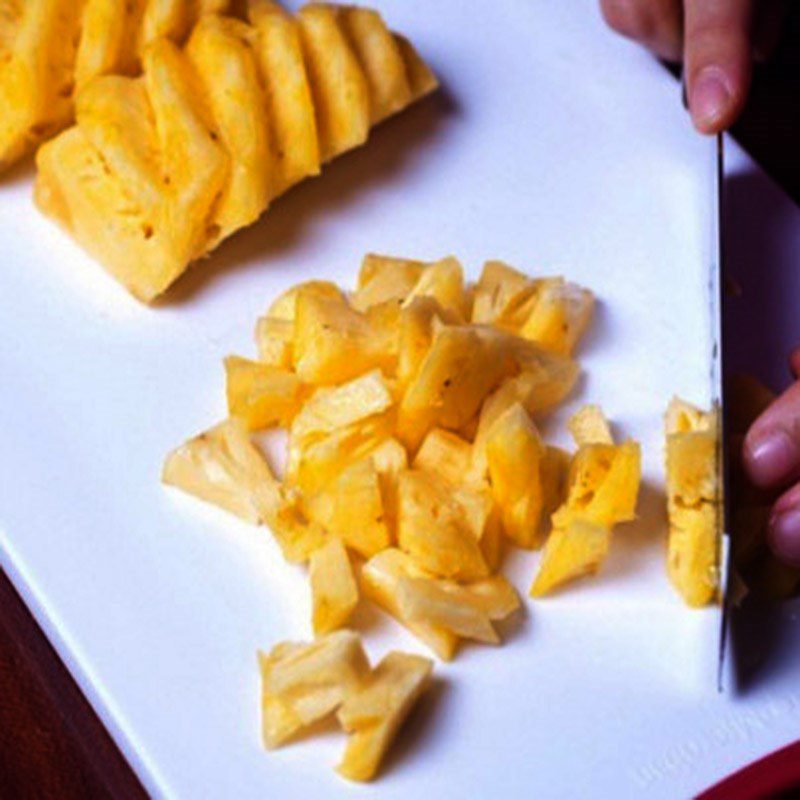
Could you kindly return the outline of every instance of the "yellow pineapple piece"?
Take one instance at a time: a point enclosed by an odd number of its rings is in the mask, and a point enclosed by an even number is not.
[[[207,247],[211,248],[237,230],[254,222],[266,208],[273,192],[273,175],[275,171],[270,143],[266,99],[251,46],[252,28],[237,20],[208,15],[195,26],[186,48],[186,54],[198,77],[204,102],[211,114],[214,130],[230,157],[230,174],[209,220],[211,231]]]
[[[363,686],[349,694],[336,714],[344,730],[350,734],[343,759],[337,769],[344,777],[357,781],[368,781],[374,778],[393,739],[407,715],[428,685],[433,666],[430,660],[419,656],[393,652],[382,659]]]
[[[434,298],[428,297],[418,297],[402,308],[398,321],[398,355],[396,371],[399,384],[405,390],[416,377],[423,362],[431,347],[435,328],[440,327],[448,320],[446,313]]]
[[[585,405],[569,418],[567,426],[575,442],[579,447],[586,444],[613,444],[613,439],[609,425],[599,405]]]
[[[563,583],[596,572],[602,564],[608,552],[613,525],[634,519],[641,477],[641,457],[638,442],[626,441],[619,445],[594,443],[583,444],[573,458],[569,468],[567,495],[565,501],[552,515],[553,529],[546,543],[538,575],[531,589],[531,596],[542,596]],[[598,410],[590,412],[597,428],[600,422],[604,423],[603,438],[608,431],[602,412]]]
[[[321,491],[350,464],[368,457],[384,442],[392,437],[393,422],[389,413],[371,417],[338,430],[324,437],[308,443],[296,444],[290,440],[289,459],[287,467],[287,479],[305,492],[312,493]]]
[[[278,485],[267,463],[251,441],[243,422],[230,419],[188,441],[170,453],[165,462],[162,475],[163,482],[177,487],[204,500],[227,510],[252,524],[261,524],[267,521],[268,509],[277,504]]]
[[[269,0],[249,0],[246,21],[216,15],[228,9],[231,0],[69,0],[31,0],[31,10],[14,12],[0,41],[0,55],[8,49],[9,59],[0,58],[0,112],[0,163],[11,161],[70,122],[73,84],[79,82],[77,125],[86,137],[74,133],[39,159],[36,198],[43,212],[55,218],[133,294],[148,303],[164,291],[191,263],[205,255],[236,230],[255,221],[272,200],[301,179],[319,172],[320,162],[365,141],[372,122],[407,105],[435,87],[412,48],[389,32],[374,12],[310,3],[294,17]],[[84,33],[75,56],[80,10],[87,2]],[[63,160],[86,167],[80,175],[61,166]],[[130,75],[96,85],[112,72]],[[138,114],[143,119],[129,130],[125,123]]]
[[[371,451],[370,456],[378,475],[385,520],[392,540],[396,539],[399,480],[400,476],[408,467],[408,458],[406,450],[396,438],[387,438]]]
[[[606,557],[609,549],[611,534],[611,529],[577,517],[565,528],[554,528],[548,539],[543,552],[539,570],[530,592],[532,597],[544,596],[562,584],[596,572]]]
[[[441,577],[469,580],[486,576],[489,570],[480,545],[480,533],[474,530],[481,520],[484,526],[491,511],[491,498],[478,509],[477,520],[474,508],[465,507],[465,499],[472,497],[464,489],[456,495],[450,486],[433,474],[413,470],[401,474],[398,492],[398,545],[425,569]]]
[[[485,446],[494,498],[501,511],[504,533],[517,545],[524,548],[532,548],[540,545],[542,540],[540,528],[543,502],[540,467],[544,452],[544,446],[537,430],[530,417],[520,403],[512,405],[492,426]]]
[[[313,615],[312,619],[315,636],[325,634],[341,627],[345,624],[358,603],[359,593],[351,562],[344,546],[339,538],[333,536],[325,545],[312,553],[309,563],[309,573],[312,592]]]
[[[294,327],[293,321],[274,318],[266,315],[259,318],[256,326],[255,337],[259,355],[259,361],[267,365],[283,369],[293,369],[293,349]]]
[[[448,483],[457,486],[468,479],[472,461],[472,448],[471,444],[454,433],[437,428],[430,431],[420,447],[413,461],[414,468],[436,474]]]
[[[340,21],[350,44],[353,48],[366,78],[369,89],[370,109],[370,122],[375,124],[408,106],[413,98],[406,66],[400,46],[377,12],[369,9],[352,6],[341,8]]]
[[[292,372],[235,356],[230,356],[224,360],[226,375],[226,390],[229,415],[242,420],[251,431],[277,426],[287,426],[298,412],[303,398],[303,387],[297,376]]]
[[[348,465],[320,492],[306,497],[308,515],[333,535],[341,538],[347,546],[368,558],[391,544],[391,538],[384,514],[379,476],[372,460],[368,458]]]
[[[423,620],[438,627],[445,628],[460,637],[497,645],[500,641],[491,621],[503,619],[519,607],[519,600],[513,587],[502,577],[496,576],[470,584],[460,584],[450,581],[419,577],[400,578],[397,589],[397,602],[403,617],[412,621]]]
[[[542,488],[543,516],[547,519],[562,504],[566,497],[568,472],[570,463],[570,456],[566,451],[554,446],[546,445],[540,463],[540,479]]]
[[[558,280],[547,282],[541,286],[530,314],[519,330],[519,334],[525,338],[538,343],[547,349],[565,355],[570,354],[590,323],[595,299],[590,291],[574,284]]]
[[[435,333],[429,350],[423,359],[416,376],[409,386],[400,405],[398,421],[398,435],[411,450],[415,450],[429,430],[437,426],[457,430],[477,412],[486,396],[514,371],[513,358],[492,340],[486,340],[475,330],[466,326],[442,327]]]
[[[674,397],[668,408],[665,418],[666,440],[666,465],[668,512],[670,526],[667,565],[670,579],[687,604],[693,607],[705,606],[717,598],[719,583],[719,486],[717,458],[718,434],[715,416]]]
[[[370,670],[359,636],[352,631],[340,630],[329,634],[311,643],[281,643],[266,654],[260,651],[258,655],[262,680],[262,733],[265,746],[271,749],[286,743],[305,728],[336,711],[348,695],[357,689],[368,677]]]
[[[398,588],[400,580],[407,577],[431,577],[431,575],[417,565],[413,559],[405,553],[395,548],[389,548],[377,554],[366,563],[360,573],[360,584],[363,595],[379,605],[428,646],[442,660],[451,660],[455,653],[459,638],[450,631],[425,620],[413,620],[404,616],[398,602]]]
[[[344,382],[382,364],[384,355],[374,337],[372,328],[367,318],[355,310],[344,300],[323,297],[316,294],[303,291],[298,295],[296,305],[295,334],[293,346],[296,370],[305,382],[318,385]]]
[[[507,315],[531,294],[535,287],[535,282],[528,276],[501,261],[487,261],[484,265],[480,278],[475,288],[475,297],[472,310],[471,321],[478,324],[494,324],[505,315]]]
[[[339,11],[335,6],[319,3],[312,3],[302,7],[297,16],[309,80],[316,111],[321,158],[325,162],[346,151],[366,142],[370,126],[370,100],[367,80],[340,24]]]
[[[82,0],[4,0],[0,5],[0,172],[19,159],[31,152],[43,141],[59,131],[70,122],[72,111],[71,98],[76,47],[83,4]]]
[[[403,306],[409,306],[417,297],[429,297],[434,299],[450,318],[459,322],[463,322],[467,316],[463,269],[459,261],[453,257],[448,257],[426,266],[422,271],[416,283],[403,301]]]
[[[297,302],[300,295],[312,295],[336,301],[345,302],[345,296],[336,284],[328,281],[316,280],[309,280],[293,286],[279,295],[271,304],[267,313],[267,317],[272,319],[289,321],[294,323],[297,315]]]
[[[393,301],[399,304],[404,301],[416,284],[425,267],[423,262],[368,253],[363,259],[358,280],[358,287],[352,298],[353,307],[361,311],[380,304]]]
[[[305,443],[332,433],[388,411],[394,404],[394,399],[389,387],[379,370],[373,370],[337,387],[317,389],[308,400],[293,422],[291,432],[293,443]]]

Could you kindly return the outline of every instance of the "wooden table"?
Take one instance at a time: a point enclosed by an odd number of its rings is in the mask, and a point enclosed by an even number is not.
[[[95,798],[146,798],[146,793],[4,574],[0,571],[0,795],[4,798],[49,798],[91,800]],[[794,199],[800,204],[800,17],[797,13],[777,60],[761,68],[747,114],[735,131],[737,138]]]

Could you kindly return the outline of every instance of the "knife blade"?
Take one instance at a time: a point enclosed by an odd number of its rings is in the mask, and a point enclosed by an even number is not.
[[[717,134],[715,143],[711,150],[711,226],[709,248],[709,314],[711,326],[711,345],[710,374],[712,406],[717,422],[716,473],[719,492],[716,519],[718,548],[718,572],[720,579],[721,609],[718,638],[717,667],[717,691],[722,692],[725,688],[725,671],[731,610],[732,583],[729,528],[728,455],[725,414],[724,389],[725,318],[723,212],[724,160],[724,143],[722,134]]]

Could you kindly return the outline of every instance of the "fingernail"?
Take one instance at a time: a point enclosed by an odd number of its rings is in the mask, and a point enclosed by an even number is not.
[[[766,433],[752,442],[747,442],[745,448],[745,458],[751,479],[758,485],[763,487],[770,486],[781,482],[792,476],[800,466],[800,449],[794,439],[784,429],[776,429]]]
[[[716,127],[719,122],[725,115],[730,104],[731,96],[721,70],[716,67],[708,67],[699,73],[693,84],[690,99],[690,107],[695,124],[702,130],[708,130]]]
[[[778,558],[794,566],[800,566],[800,510],[795,508],[777,515],[770,521],[769,542],[772,550]]]

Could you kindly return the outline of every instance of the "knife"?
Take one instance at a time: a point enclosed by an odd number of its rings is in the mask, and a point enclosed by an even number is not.
[[[717,661],[717,691],[722,692],[725,688],[725,670],[732,601],[732,565],[729,527],[728,456],[724,396],[724,346],[725,320],[723,214],[724,146],[722,134],[717,134],[711,152],[711,226],[709,246],[709,316],[711,327],[711,354],[710,365],[711,399],[717,423],[716,472],[719,491],[716,519],[718,548],[718,573],[720,577],[721,610],[719,627]]]

